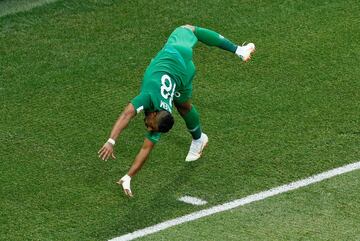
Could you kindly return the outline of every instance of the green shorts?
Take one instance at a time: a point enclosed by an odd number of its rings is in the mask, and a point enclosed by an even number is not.
[[[195,66],[192,60],[193,56],[193,47],[197,44],[198,40],[193,32],[189,28],[183,27],[177,27],[172,33],[167,41],[166,45],[170,45],[176,49],[180,54],[185,62],[186,70],[186,77],[182,82],[183,84],[177,90],[174,95],[174,100],[175,104],[181,104],[191,99],[192,95],[192,81],[194,77],[195,73]]]
[[[191,99],[192,95],[192,83],[190,83],[187,87],[186,89],[179,89],[179,90],[175,92],[173,100],[174,100],[175,105],[184,103]]]

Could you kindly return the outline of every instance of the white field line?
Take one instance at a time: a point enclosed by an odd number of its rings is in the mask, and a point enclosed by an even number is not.
[[[4,0],[4,1],[0,3],[0,8],[1,6],[0,13],[0,17],[7,16],[5,15],[15,14],[15,13],[28,11],[36,7],[37,7],[50,3],[54,2],[59,0],[33,0],[31,1],[27,0],[19,1],[8,0]]]
[[[236,208],[250,203],[268,198],[276,195],[294,190],[303,187],[346,173],[356,170],[360,169],[360,162],[354,163],[337,168],[297,181],[255,194],[239,199],[219,205],[206,209],[199,211],[177,218],[160,223],[149,227],[126,234],[116,238],[111,239],[110,241],[124,241],[131,240],[164,230],[177,225],[195,220],[221,212]]]
[[[178,200],[186,203],[199,206],[199,205],[203,205],[207,204],[207,201],[205,201],[201,199],[194,197],[188,196],[184,196],[178,199]]]

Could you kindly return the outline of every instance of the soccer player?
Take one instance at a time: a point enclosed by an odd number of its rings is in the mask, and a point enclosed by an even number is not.
[[[145,72],[142,82],[140,94],[131,100],[119,117],[113,127],[108,140],[98,152],[100,158],[106,160],[110,157],[115,158],[113,148],[118,137],[127,126],[131,119],[141,111],[145,111],[145,118],[144,120],[147,131],[143,144],[132,165],[127,174],[120,179],[117,183],[123,187],[125,194],[131,197],[133,196],[130,186],[131,179],[140,169],[146,160],[154,146],[158,141],[160,137],[160,133],[166,133],[171,129],[174,123],[172,112],[174,103],[177,110],[184,120],[187,127],[193,139],[185,161],[194,161],[200,158],[203,150],[208,142],[208,137],[202,131],[198,112],[191,102],[192,90],[192,80],[195,74],[195,68],[192,58],[194,45],[199,41],[209,46],[215,46],[227,51],[234,53],[241,58],[242,61],[248,61],[255,50],[255,45],[251,43],[243,46],[238,46],[214,31],[207,29],[190,25],[185,25],[175,29],[170,36],[164,46],[152,60]]]

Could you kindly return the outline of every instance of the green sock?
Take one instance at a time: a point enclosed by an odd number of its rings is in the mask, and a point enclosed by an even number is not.
[[[237,46],[229,40],[225,38],[221,35],[211,30],[199,27],[195,27],[195,31],[194,33],[198,40],[205,44],[209,46],[215,46],[228,51],[235,53]]]
[[[201,136],[202,131],[201,128],[199,115],[195,107],[194,108],[193,104],[191,109],[183,118],[190,133],[195,140],[200,138]]]

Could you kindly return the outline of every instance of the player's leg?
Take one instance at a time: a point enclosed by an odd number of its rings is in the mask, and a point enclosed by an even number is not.
[[[194,105],[193,106],[190,100],[191,94],[191,89],[185,90],[187,91],[176,92],[174,100],[175,105],[179,113],[184,120],[187,128],[193,139],[187,156],[185,160],[188,161],[194,161],[200,158],[203,150],[206,146],[208,142],[208,136],[202,132],[201,124],[200,121],[199,114]]]
[[[220,34],[216,32],[209,29],[199,27],[190,25],[184,25],[183,27],[191,30],[199,41],[209,46],[214,46],[233,53],[237,54],[243,61],[248,61],[251,57],[251,53],[255,52],[255,45],[252,43],[243,46],[239,46],[235,44],[231,41]]]
[[[185,62],[192,61],[193,53],[193,48],[196,44],[198,41],[195,35],[192,30],[189,29],[184,27],[178,27],[172,32],[167,41],[165,45],[165,47],[167,46],[171,46],[175,48],[180,54],[183,58]]]
[[[193,139],[196,140],[200,138],[202,133],[200,121],[199,114],[196,109],[191,103],[190,100],[186,102],[179,104],[180,103],[175,103],[177,110],[184,120],[187,128]]]

